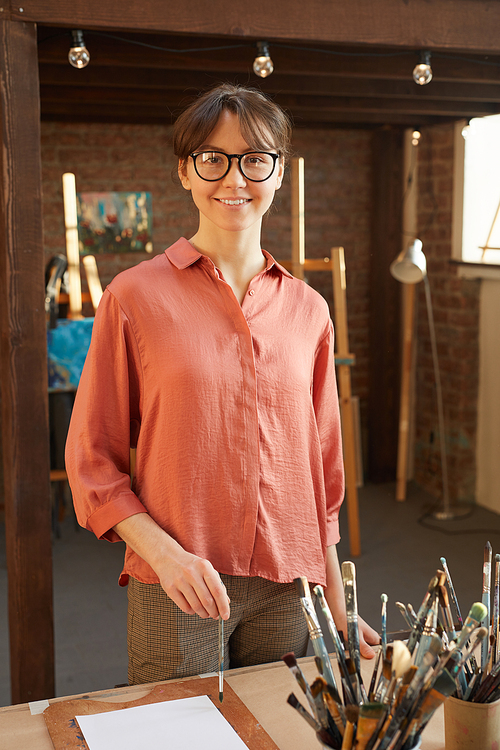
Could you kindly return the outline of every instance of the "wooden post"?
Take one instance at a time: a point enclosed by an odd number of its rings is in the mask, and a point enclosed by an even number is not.
[[[40,111],[36,31],[35,24],[5,19],[0,20],[0,106],[1,128],[0,169],[0,264],[2,427],[10,644],[10,658],[12,702],[17,703],[52,697],[55,691],[52,588],[51,514],[46,331],[44,304],[44,260],[42,232],[40,130]]]
[[[305,211],[304,168],[304,157],[292,158],[291,165],[291,190],[292,212],[292,273],[297,278],[304,279],[305,248],[305,221],[304,217]]]
[[[401,249],[402,225],[401,217],[403,169],[403,132],[394,128],[382,128],[373,132],[372,208],[371,261],[369,269],[370,304],[369,315],[369,362],[368,367],[369,387],[368,410],[368,475],[371,482],[394,482],[397,468],[401,336],[400,284],[391,275],[388,268]]]
[[[354,357],[349,352],[347,317],[345,263],[344,250],[341,246],[331,250],[334,301],[336,348],[336,357],[340,361],[337,366],[344,449],[344,461],[350,549],[352,555],[357,557],[361,554],[356,464],[356,445],[353,408],[352,400],[350,364],[342,364],[342,360],[350,361]]]

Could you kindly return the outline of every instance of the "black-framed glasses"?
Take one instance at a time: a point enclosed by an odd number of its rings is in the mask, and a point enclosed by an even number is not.
[[[247,179],[254,182],[262,182],[270,178],[274,171],[279,155],[274,153],[256,151],[243,154],[228,154],[217,151],[205,151],[190,154],[197,174],[200,178],[206,181],[216,181],[225,177],[229,171],[234,158],[238,159],[238,166],[243,176]]]

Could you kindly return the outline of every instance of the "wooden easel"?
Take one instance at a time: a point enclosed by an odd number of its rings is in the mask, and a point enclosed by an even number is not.
[[[350,369],[355,361],[355,356],[349,352],[346,297],[346,285],[344,251],[342,247],[331,248],[331,258],[317,259],[309,259],[305,258],[304,165],[304,158],[292,158],[291,169],[292,201],[292,261],[279,261],[298,278],[304,279],[304,271],[331,271],[332,277],[334,300],[336,347],[335,362],[337,366],[343,438],[344,460],[350,551],[352,557],[361,555],[357,483],[356,440]]]
[[[65,173],[62,178],[63,186],[64,216],[66,239],[66,251],[68,263],[69,289],[69,295],[58,293],[58,302],[69,302],[69,318],[75,320],[83,319],[82,310],[82,301],[91,301],[95,313],[103,293],[94,256],[84,256],[83,260],[90,292],[82,294],[81,287],[80,262],[78,238],[76,192],[76,186],[75,175],[71,173]],[[62,483],[68,480],[65,469],[50,469],[50,483]],[[61,484],[58,488],[61,492]]]

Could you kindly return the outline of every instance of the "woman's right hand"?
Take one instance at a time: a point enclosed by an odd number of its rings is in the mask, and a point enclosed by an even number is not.
[[[175,554],[163,560],[155,569],[163,589],[185,614],[195,614],[204,619],[211,617],[217,619],[220,615],[224,620],[228,619],[230,613],[229,600],[226,589],[217,572],[209,561],[187,552],[180,547]]]
[[[211,617],[216,619],[220,616],[225,620],[229,619],[230,607],[226,589],[218,573],[209,561],[186,551],[146,513],[138,513],[123,520],[113,527],[122,540],[151,566],[158,576],[162,587],[167,594],[185,614],[195,614],[205,619]]]

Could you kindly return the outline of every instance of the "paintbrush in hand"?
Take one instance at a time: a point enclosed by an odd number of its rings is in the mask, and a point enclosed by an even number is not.
[[[218,633],[218,641],[219,663],[219,670],[218,674],[219,678],[219,700],[222,704],[223,698],[223,685],[224,663],[224,622],[221,616],[219,614]]]

